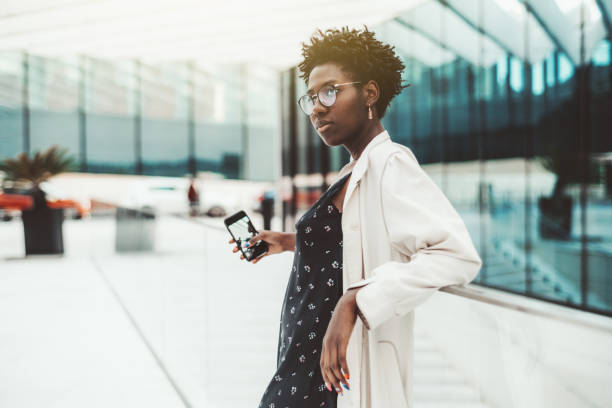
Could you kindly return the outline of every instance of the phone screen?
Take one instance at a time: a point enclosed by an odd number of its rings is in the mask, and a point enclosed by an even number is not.
[[[263,241],[260,240],[256,245],[247,247],[246,246],[250,239],[258,233],[253,226],[248,216],[244,214],[245,215],[227,226],[235,241],[237,246],[241,249],[245,257],[249,261],[256,258],[264,253],[268,250],[267,244]]]

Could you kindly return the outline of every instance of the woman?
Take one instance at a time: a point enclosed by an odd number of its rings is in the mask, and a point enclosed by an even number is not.
[[[411,406],[411,378],[414,308],[441,287],[469,283],[479,271],[481,263],[462,220],[447,199],[424,172],[409,149],[391,141],[380,121],[393,97],[402,91],[401,76],[404,66],[391,47],[378,41],[369,30],[319,30],[303,48],[303,60],[299,67],[308,87],[307,94],[300,98],[299,104],[324,142],[330,146],[342,145],[350,152],[351,160],[340,172],[337,180],[296,224],[296,233],[263,231],[251,240],[251,244],[262,239],[271,246],[266,256],[288,250],[296,251],[282,312],[279,343],[278,367],[260,403],[260,407],[355,407],[382,408]]]

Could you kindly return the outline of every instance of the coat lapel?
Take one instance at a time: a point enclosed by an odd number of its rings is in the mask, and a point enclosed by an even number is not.
[[[343,202],[343,209],[345,207],[367,169],[369,162],[368,156],[373,147],[385,141],[391,139],[386,131],[384,131],[372,139],[366,147],[357,161],[351,160],[340,172],[339,177],[342,177],[352,169],[352,173]]]

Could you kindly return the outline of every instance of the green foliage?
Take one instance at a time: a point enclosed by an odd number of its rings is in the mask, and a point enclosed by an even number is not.
[[[71,170],[73,167],[73,159],[67,155],[67,149],[61,149],[57,146],[53,146],[44,152],[36,152],[31,158],[25,153],[21,153],[14,159],[6,159],[0,163],[0,170],[6,174],[6,179],[16,181],[28,181],[36,188],[43,182],[55,175]]]

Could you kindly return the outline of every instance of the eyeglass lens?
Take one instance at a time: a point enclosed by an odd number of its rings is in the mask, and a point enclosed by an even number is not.
[[[332,86],[325,86],[318,91],[317,97],[323,106],[330,107],[335,103],[336,99],[336,89]],[[311,114],[314,108],[315,102],[314,98],[309,95],[304,95],[299,99],[299,104],[302,109],[307,115]]]

